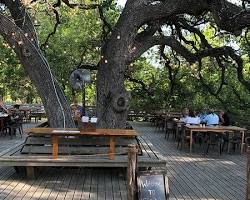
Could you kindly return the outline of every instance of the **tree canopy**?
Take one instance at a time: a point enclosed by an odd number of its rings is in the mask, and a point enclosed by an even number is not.
[[[69,120],[71,114],[66,114],[66,118],[61,116],[69,112],[67,103],[65,103],[64,94],[71,95],[71,89],[68,82],[69,73],[76,68],[87,68],[93,70],[93,76],[96,81],[97,114],[99,118],[99,127],[124,127],[126,119],[126,114],[129,107],[127,102],[132,98],[130,106],[134,108],[143,107],[149,109],[158,109],[162,107],[181,107],[187,105],[198,107],[213,106],[222,106],[226,109],[240,109],[249,108],[250,77],[249,68],[249,57],[250,53],[249,32],[250,19],[249,2],[243,0],[237,5],[225,0],[167,0],[155,1],[127,0],[124,8],[118,8],[113,0],[100,1],[70,1],[66,0],[50,1],[10,1],[0,0],[1,5],[0,12],[0,32],[4,39],[2,55],[8,53],[9,61],[1,59],[1,64],[4,74],[8,74],[9,63],[12,59],[17,70],[22,63],[32,80],[45,106],[49,108],[51,101],[56,102],[53,109],[46,109],[47,113],[54,112],[59,109],[58,117],[49,114],[52,126],[62,126],[62,121]],[[39,77],[48,81],[45,93]],[[154,63],[148,61],[153,58],[161,61],[153,68]],[[56,77],[64,91],[60,92],[54,77]],[[14,59],[13,52],[7,48],[12,48],[16,53],[20,62]],[[53,73],[53,79],[50,72],[43,74],[51,66]],[[149,55],[141,56],[150,49],[154,52]],[[89,89],[89,93],[93,94],[93,84]],[[28,88],[26,81],[23,88]],[[6,86],[11,92],[11,85]],[[54,87],[58,92],[53,94]],[[51,99],[47,98],[49,92]],[[19,75],[24,78],[24,73]],[[67,126],[72,126],[71,121]],[[92,103],[96,97],[92,97]],[[33,58],[31,63],[29,57]],[[30,88],[30,92],[35,90]]]

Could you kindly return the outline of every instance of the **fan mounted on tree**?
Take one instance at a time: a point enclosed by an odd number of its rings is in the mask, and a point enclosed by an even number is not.
[[[80,90],[84,89],[85,85],[85,83],[89,83],[91,82],[90,71],[85,69],[77,69],[75,70],[71,73],[70,78],[69,80],[71,85],[74,90]]]

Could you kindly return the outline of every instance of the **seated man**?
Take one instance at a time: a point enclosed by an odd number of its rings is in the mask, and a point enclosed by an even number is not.
[[[204,118],[204,122],[205,122],[207,126],[218,125],[219,123],[219,116],[216,114],[215,114],[213,110],[210,110],[208,115]]]
[[[79,123],[80,120],[81,122],[81,118],[83,115],[83,110],[82,106],[78,105],[78,104],[75,100],[73,104],[72,103],[70,107],[71,107],[72,116],[77,126]]]

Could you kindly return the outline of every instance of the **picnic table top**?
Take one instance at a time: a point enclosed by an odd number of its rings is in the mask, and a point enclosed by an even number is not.
[[[203,131],[209,130],[207,131],[211,130],[224,131],[245,131],[248,129],[244,128],[243,128],[235,126],[223,126],[219,125],[213,126],[208,126],[202,127],[199,125],[186,125],[184,126],[189,129],[202,130],[200,131],[205,130]]]
[[[28,130],[29,133],[27,134],[34,135],[59,135],[66,136],[64,135],[75,136],[87,135],[94,136],[124,136],[129,137],[138,136],[138,134],[135,130],[125,129],[97,129],[92,131],[80,130],[77,128],[48,128],[40,127],[38,128],[32,128]]]

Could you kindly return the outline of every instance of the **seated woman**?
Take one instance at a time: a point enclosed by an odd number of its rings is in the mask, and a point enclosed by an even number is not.
[[[189,111],[189,115],[185,118],[184,122],[187,124],[193,124],[197,125],[200,124],[201,121],[199,117],[195,115],[195,113],[191,108]]]
[[[189,109],[188,108],[184,108],[182,111],[182,117],[180,119],[181,122],[185,122],[185,121],[189,114]]]

